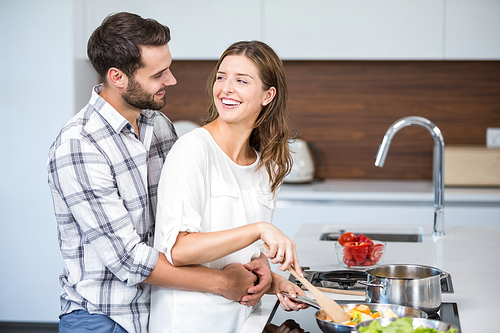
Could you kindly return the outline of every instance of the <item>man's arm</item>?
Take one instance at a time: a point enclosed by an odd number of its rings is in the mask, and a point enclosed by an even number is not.
[[[240,301],[244,295],[248,294],[247,290],[253,286],[257,280],[257,276],[248,270],[241,264],[233,264],[226,266],[223,270],[213,269],[200,265],[184,266],[180,267],[172,266],[166,258],[164,254],[160,252],[157,262],[152,272],[143,282],[153,285],[167,288],[193,291],[206,292],[221,295],[227,299],[235,301]]]

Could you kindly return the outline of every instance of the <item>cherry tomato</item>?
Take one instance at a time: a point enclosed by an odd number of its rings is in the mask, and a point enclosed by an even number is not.
[[[344,258],[348,260],[354,260],[354,258],[350,247],[343,246],[345,247],[343,247],[344,251],[343,250],[344,254]],[[346,244],[345,242],[344,245]]]
[[[370,245],[368,243],[362,242],[348,242],[344,243],[344,256],[347,248],[347,252],[352,255],[352,256],[356,262],[360,262],[361,263],[367,258]]]
[[[362,234],[360,234],[356,237],[356,241],[359,242],[364,242],[369,244],[370,246],[374,244],[372,240],[364,235]]]
[[[382,244],[373,244],[369,249],[368,258],[374,263],[376,263],[380,261],[383,255],[384,248]]]
[[[365,266],[370,266],[374,263],[368,259],[367,259],[360,265]]]
[[[347,259],[344,255],[343,262],[349,267],[354,266],[356,265],[356,261],[353,259]]]
[[[342,245],[346,242],[352,242],[356,241],[356,235],[352,232],[348,232],[343,234],[338,238],[338,242],[341,246]]]

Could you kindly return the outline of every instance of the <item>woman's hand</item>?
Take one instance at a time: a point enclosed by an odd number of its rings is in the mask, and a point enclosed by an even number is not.
[[[292,301],[297,295],[306,296],[303,290],[299,287],[293,283],[281,276],[273,272],[273,290],[277,296],[280,302],[280,306],[286,311],[296,311],[309,307],[305,304]],[[289,294],[291,299],[282,295],[281,292],[285,292]]]
[[[273,264],[281,264],[277,269],[284,271],[293,266],[296,272],[301,276],[303,276],[297,256],[295,243],[292,241],[277,228],[270,223],[262,222],[258,224],[261,230],[260,235],[261,240],[265,242],[266,255]]]
[[[272,274],[267,257],[263,253],[259,257],[244,265],[245,268],[257,276],[257,280],[256,284],[248,289],[248,295],[245,295],[240,302],[240,304],[251,306],[257,304],[261,297],[269,291],[272,286]]]

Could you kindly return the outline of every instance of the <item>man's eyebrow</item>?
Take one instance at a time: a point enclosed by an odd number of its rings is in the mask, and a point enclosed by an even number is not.
[[[158,76],[160,75],[167,70],[169,70],[170,67],[166,67],[168,68],[165,68],[150,76],[153,77]]]

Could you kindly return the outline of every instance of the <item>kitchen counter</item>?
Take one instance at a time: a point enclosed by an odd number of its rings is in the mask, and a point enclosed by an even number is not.
[[[445,227],[446,236],[436,239],[432,234],[432,226],[423,226],[424,232],[423,241],[418,243],[389,242],[383,264],[419,264],[433,266],[450,273],[454,287],[454,294],[443,294],[443,302],[457,302],[462,332],[491,332],[490,326],[498,314],[498,305],[500,298],[500,286],[497,279],[500,274],[500,226],[481,226],[449,225]],[[320,234],[333,228],[331,224],[302,224],[294,240],[297,246],[297,251],[301,265],[309,267],[313,270],[329,270],[340,269],[335,255],[333,242],[319,240]],[[262,306],[251,314],[242,331],[244,333],[262,332],[277,298],[271,295],[266,295],[262,301]],[[331,297],[338,300],[352,300],[355,296],[326,293]],[[351,226],[357,229],[362,226]],[[363,298],[359,297],[361,303]]]
[[[329,179],[325,180],[314,181],[308,184],[284,184],[281,188],[279,196],[279,201],[374,201],[381,202],[385,201],[398,202],[417,202],[432,203],[434,199],[434,187],[433,182],[424,180],[340,180]],[[452,205],[467,202],[467,203],[500,204],[500,187],[445,187],[445,201],[446,205]]]

